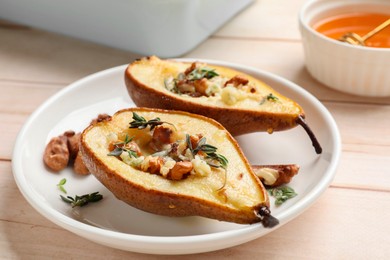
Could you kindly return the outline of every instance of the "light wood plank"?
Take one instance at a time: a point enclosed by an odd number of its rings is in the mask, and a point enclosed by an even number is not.
[[[63,87],[64,85],[52,84],[27,83],[8,81],[0,81],[0,87],[1,91],[0,100],[0,118],[2,122],[0,125],[0,131],[1,135],[0,139],[2,144],[0,147],[0,159],[11,159],[14,145],[18,133],[25,122],[32,112],[36,110],[43,102],[53,95]]]
[[[300,35],[298,25],[298,13],[303,4],[307,1],[303,0],[291,1],[279,0],[256,0],[251,6],[244,10],[221,28],[214,36],[221,37],[268,39],[275,39],[293,41],[300,40]]]
[[[359,145],[357,144],[344,144],[339,167],[331,186],[338,187],[345,187],[357,189],[374,190],[381,190],[390,192],[390,180],[389,176],[390,172],[390,151],[389,146]]]
[[[29,114],[33,111],[46,100],[60,90],[65,87],[65,85],[57,84],[42,84],[38,83],[5,81],[0,81],[1,96],[0,97],[0,112],[12,114],[16,113]]]
[[[299,217],[275,232],[239,248],[242,253],[249,257],[256,257],[257,253],[265,251],[268,256],[278,259],[359,259],[383,259],[390,254],[390,250],[386,245],[390,242],[388,234],[390,230],[390,212],[385,209],[389,206],[388,193],[378,192],[365,192],[352,190],[334,189],[330,188],[312,207]],[[377,209],[384,209],[378,213]]]
[[[221,258],[227,256],[234,258],[241,257],[248,259],[268,258],[275,259],[289,258],[326,259],[354,258],[359,259],[382,259],[390,254],[390,248],[384,245],[390,244],[390,211],[385,210],[390,207],[389,193],[361,190],[330,188],[324,194],[315,204],[296,219],[263,237],[242,245],[224,250],[197,255],[187,256],[186,259],[211,258]],[[141,259],[151,259],[153,256],[130,253],[102,246],[79,237],[58,227],[38,214],[21,196],[17,189],[11,174],[11,167],[9,162],[0,162],[0,187],[3,191],[0,200],[0,258],[4,259],[15,258],[45,258],[76,259],[84,257],[102,259],[107,256],[111,259],[119,259],[123,257],[135,257]],[[162,259],[172,259],[172,256],[166,256]]]
[[[390,138],[388,126],[390,125],[390,106],[384,106],[364,104],[352,104],[328,102],[324,102],[324,104],[329,110],[334,117],[335,120],[338,125],[341,135],[343,143],[361,145],[366,145],[387,146],[388,149],[390,145]]]
[[[27,120],[28,116],[24,114],[20,114],[14,113],[16,114],[0,113],[0,119],[2,123],[0,125],[0,144],[1,142],[0,149],[0,160],[10,160],[12,157],[13,148],[18,134],[23,124]]]
[[[75,39],[34,29],[8,29],[0,28],[0,79],[54,83],[68,84],[87,75],[112,67],[126,64],[138,57],[138,55],[88,42]]]

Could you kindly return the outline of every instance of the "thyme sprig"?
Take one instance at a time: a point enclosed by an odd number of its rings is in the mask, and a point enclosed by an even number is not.
[[[287,186],[283,186],[279,187],[273,188],[269,190],[269,194],[274,197],[275,197],[275,205],[279,206],[289,199],[293,198],[293,197],[297,196],[297,193],[291,187]]]
[[[120,156],[123,152],[127,152],[128,153],[130,158],[133,157],[135,158],[138,157],[136,151],[126,148],[126,145],[133,140],[134,136],[130,138],[126,133],[125,140],[122,142],[118,142],[114,144],[115,148],[109,154],[108,152],[108,156]]]
[[[276,102],[279,101],[279,98],[274,95],[271,93],[270,92],[267,96],[263,97],[264,98],[260,101],[260,105],[261,105],[266,101]]]
[[[267,100],[269,101],[273,101],[274,102],[279,100],[280,99],[271,93],[269,93],[266,97]]]
[[[224,156],[215,152],[217,152],[217,147],[214,146],[206,143],[207,141],[205,137],[202,137],[198,142],[197,147],[193,148],[191,142],[190,137],[187,133],[186,135],[186,142],[188,147],[194,156],[200,151],[204,152],[206,155],[205,159],[210,159],[206,162],[212,167],[218,168],[220,167],[224,169],[226,169],[228,164],[228,159]],[[216,161],[220,164],[214,164],[213,161]]]
[[[190,72],[187,76],[187,79],[191,81],[199,80],[203,78],[210,79],[219,75],[216,71],[215,73],[215,69],[211,69],[207,67],[198,67],[200,68],[196,68]]]
[[[161,121],[162,120],[158,117],[155,118],[147,121],[144,117],[141,116],[134,112],[133,113],[133,121],[129,123],[130,125],[129,129],[130,128],[137,128],[141,130],[146,128],[146,127],[150,126],[150,130],[153,130],[156,126],[161,125],[164,123],[168,124],[173,125],[173,124],[167,122]]]
[[[93,192],[95,193],[87,194],[80,196],[76,195],[74,198],[70,196],[65,197],[61,195],[60,196],[63,201],[71,205],[73,207],[71,208],[78,207],[76,206],[82,207],[86,205],[91,202],[95,202],[99,201],[103,199],[103,196],[97,192]]]
[[[63,193],[67,194],[67,192],[65,188],[64,189],[64,185],[65,185],[67,180],[65,179],[67,178],[62,178],[64,179],[61,179],[59,183],[58,182],[57,186]]]

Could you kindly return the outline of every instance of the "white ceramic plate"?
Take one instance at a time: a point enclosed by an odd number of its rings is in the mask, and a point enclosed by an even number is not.
[[[234,246],[260,237],[274,230],[263,228],[261,224],[241,225],[197,217],[172,218],[145,213],[129,206],[118,200],[99,182],[92,176],[76,176],[70,168],[58,174],[50,173],[41,162],[45,144],[53,137],[70,129],[81,131],[89,124],[90,120],[100,113],[113,113],[122,108],[134,106],[128,95],[123,81],[125,66],[120,66],[91,75],[70,85],[49,99],[32,114],[20,132],[16,143],[12,160],[14,177],[21,192],[32,206],[47,218],[62,227],[83,237],[104,245],[130,251],[155,254],[184,254],[205,252]],[[276,208],[271,199],[273,215],[279,219],[282,225],[296,217],[311,205],[325,190],[333,178],[338,164],[341,149],[339,132],[334,120],[326,108],[310,94],[298,86],[284,79],[269,73],[234,64],[206,60],[205,62],[225,66],[229,66],[260,78],[280,92],[300,103],[306,112],[308,121],[323,147],[323,152],[320,156],[316,154],[307,135],[301,127],[270,135],[266,133],[255,133],[237,137],[239,143],[251,163],[256,164],[279,164],[296,163],[301,166],[300,172],[290,184],[299,195]],[[104,197],[103,201],[80,208],[72,208],[60,199],[61,192],[56,185],[63,178],[67,179],[66,188],[69,195],[74,196],[99,191]]]

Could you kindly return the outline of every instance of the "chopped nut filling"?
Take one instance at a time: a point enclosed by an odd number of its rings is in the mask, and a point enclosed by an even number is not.
[[[133,112],[133,117],[134,121],[130,122],[130,128],[136,128],[142,131],[150,131],[151,137],[150,142],[140,147],[136,140],[126,134],[119,134],[119,136],[125,136],[124,140],[120,140],[116,134],[109,134],[107,137],[109,156],[115,156],[124,162],[139,170],[152,174],[156,174],[168,179],[178,181],[186,178],[190,175],[201,176],[206,176],[212,172],[212,168],[221,168],[226,169],[228,161],[223,155],[216,153],[217,148],[211,145],[206,143],[206,139],[202,134],[190,135],[184,133],[177,130],[175,126],[166,122],[163,122],[158,118],[147,121],[142,117]]]
[[[167,90],[180,95],[187,95],[193,97],[203,97],[201,96],[210,97],[219,97],[221,101],[228,105],[233,105],[245,99],[252,99],[258,101],[259,105],[261,105],[266,101],[275,101],[275,99],[269,99],[270,93],[267,97],[259,94],[256,86],[245,77],[241,75],[236,75],[231,78],[227,78],[220,75],[213,69],[207,67],[202,64],[194,62],[183,72],[178,74],[177,77],[170,77],[164,80],[164,83]]]

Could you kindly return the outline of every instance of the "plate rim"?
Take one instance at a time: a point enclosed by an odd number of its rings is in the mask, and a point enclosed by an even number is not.
[[[155,246],[162,243],[166,245],[174,242],[176,244],[185,244],[197,242],[209,242],[224,238],[235,237],[241,233],[250,233],[255,229],[259,228],[260,223],[244,226],[239,229],[221,231],[212,233],[184,236],[155,236],[131,234],[97,227],[86,224],[65,215],[51,207],[47,207],[32,199],[30,194],[35,191],[27,183],[20,165],[22,158],[18,158],[19,150],[25,135],[38,116],[48,107],[54,103],[57,99],[78,88],[89,81],[125,70],[129,64],[124,64],[107,69],[88,75],[69,84],[43,102],[27,119],[20,130],[17,136],[12,155],[12,171],[14,178],[19,190],[31,206],[50,221],[85,238],[98,242],[99,239],[95,240],[89,236],[94,235],[124,240],[128,243],[131,242],[136,246],[140,243]],[[287,223],[301,214],[311,206],[324,192],[328,188],[336,173],[339,163],[341,155],[341,137],[336,122],[326,107],[316,98],[309,92],[293,82],[287,79],[273,73],[253,67],[230,62],[210,59],[182,58],[172,60],[188,62],[198,61],[210,64],[230,67],[239,71],[243,70],[278,81],[311,103],[320,110],[330,128],[332,136],[333,151],[331,151],[331,155],[330,162],[318,184],[311,189],[309,193],[299,201],[278,215],[281,223],[278,227],[262,232],[262,236],[270,232]],[[134,252],[149,253],[141,249],[137,250],[131,250],[113,245],[109,246]],[[187,253],[206,252],[229,247],[229,246],[219,248],[210,250],[201,250],[191,251]],[[238,244],[252,240],[261,236],[256,236]],[[158,254],[166,254],[159,250]],[[87,232],[88,236],[82,232],[81,231]],[[76,227],[75,224],[80,225],[80,227]]]

